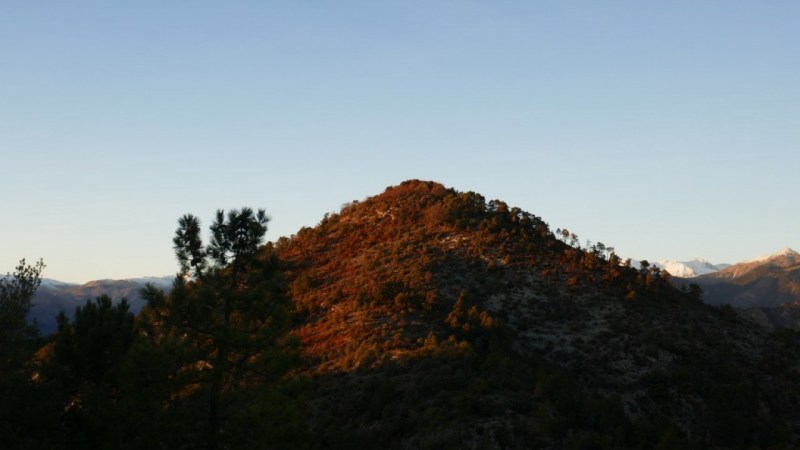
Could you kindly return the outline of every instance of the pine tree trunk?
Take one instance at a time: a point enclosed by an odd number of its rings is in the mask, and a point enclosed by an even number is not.
[[[214,364],[209,401],[208,434],[208,449],[215,450],[219,448],[219,437],[221,425],[221,397],[224,374],[226,369],[229,349],[228,348],[230,333],[230,306],[227,295],[224,302],[224,318],[222,334],[222,338],[218,344],[218,349]]]

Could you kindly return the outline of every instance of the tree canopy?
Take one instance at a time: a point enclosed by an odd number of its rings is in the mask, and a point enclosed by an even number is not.
[[[290,343],[286,338],[289,322],[289,299],[277,259],[270,249],[262,247],[269,219],[264,210],[243,209],[226,212],[219,210],[210,228],[211,238],[207,245],[202,242],[200,221],[192,214],[181,217],[174,238],[174,249],[181,269],[176,277],[173,290],[167,295],[151,287],[143,292],[150,306],[143,311],[143,330],[157,346],[174,346],[181,362],[176,369],[186,381],[197,387],[196,393],[184,399],[193,402],[206,397],[203,415],[206,421],[204,439],[210,448],[216,448],[232,436],[222,436],[223,424],[227,422],[226,430],[235,429],[231,422],[248,417],[248,407],[232,400],[243,388],[276,379],[286,368],[290,359]]]
[[[30,309],[33,296],[41,282],[41,273],[45,266],[42,260],[37,261],[34,265],[27,264],[25,259],[21,259],[13,274],[0,277],[0,368],[7,370],[17,366],[21,358],[23,358],[28,345],[37,334],[36,327],[27,324],[27,316]]]

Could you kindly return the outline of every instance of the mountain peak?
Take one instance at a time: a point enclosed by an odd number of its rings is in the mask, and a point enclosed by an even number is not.
[[[660,261],[656,264],[674,276],[682,278],[691,278],[716,272],[727,266],[723,264],[713,264],[702,258],[693,258],[692,260],[686,261],[680,261],[666,260]]]
[[[788,247],[776,252],[753,259],[735,264],[717,272],[701,277],[697,281],[705,292],[705,301],[711,305],[728,304],[738,308],[772,307],[787,303],[797,302],[800,297],[800,286],[798,282],[800,259],[800,253]]]
[[[800,253],[797,252],[791,248],[786,247],[774,253],[760,256],[756,258],[749,260],[743,262],[750,263],[766,261],[776,258],[789,257],[799,257]]]

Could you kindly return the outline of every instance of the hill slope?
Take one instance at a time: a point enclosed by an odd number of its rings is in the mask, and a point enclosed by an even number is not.
[[[741,308],[766,307],[773,307],[800,301],[800,254],[790,249],[784,249],[776,253],[753,260],[736,264],[714,273],[692,279],[692,282],[699,284],[705,292],[705,301],[710,304],[728,304]]]
[[[300,317],[295,330],[303,344],[306,372],[314,382],[307,401],[312,431],[323,437],[319,447],[383,446],[393,448],[590,448],[668,448],[790,445],[798,426],[798,349],[793,340],[781,339],[723,309],[712,308],[670,287],[669,276],[658,269],[634,270],[599,245],[589,249],[574,248],[556,239],[542,219],[499,201],[486,202],[480,194],[458,192],[433,182],[409,181],[323,219],[319,225],[277,242]]]

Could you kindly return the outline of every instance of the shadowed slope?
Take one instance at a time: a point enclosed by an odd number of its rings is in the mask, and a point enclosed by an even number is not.
[[[668,276],[657,269],[633,270],[599,244],[590,249],[573,248],[556,239],[542,219],[498,201],[486,202],[480,194],[459,192],[431,182],[409,181],[364,201],[350,204],[321,223],[277,244],[301,318],[295,329],[302,341],[309,372],[317,383],[308,400],[314,428],[326,435],[344,432],[321,446],[346,446],[358,440],[393,447],[440,447],[448,442],[461,448],[517,446],[542,447],[604,442],[599,448],[651,448],[670,440],[715,448],[742,444],[762,446],[789,441],[789,430],[797,430],[797,348],[726,312],[703,305],[669,286]],[[606,424],[597,414],[614,418]]]

